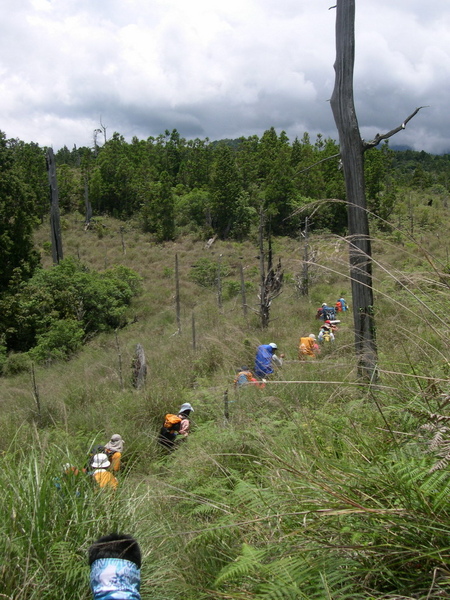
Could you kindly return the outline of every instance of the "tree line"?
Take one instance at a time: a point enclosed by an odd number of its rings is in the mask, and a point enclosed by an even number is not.
[[[291,142],[285,132],[278,133],[271,127],[260,137],[254,135],[233,140],[185,139],[175,130],[142,141],[135,137],[129,143],[117,132],[101,146],[62,148],[55,152],[60,209],[63,213],[78,212],[84,215],[87,199],[94,217],[107,214],[121,219],[132,219],[157,242],[173,239],[178,235],[193,233],[206,239],[212,236],[241,240],[258,229],[261,213],[272,235],[298,236],[307,218],[309,231],[328,231],[340,235],[347,233],[347,217],[344,178],[340,167],[339,146],[335,141],[318,134],[313,142],[307,133]],[[39,265],[39,257],[33,245],[33,230],[49,215],[50,199],[45,147],[8,138],[0,131],[0,244],[3,266],[0,276],[0,299],[5,292],[12,296],[23,281],[30,279]],[[449,190],[450,155],[436,156],[421,152],[391,150],[387,142],[365,153],[365,178],[368,209],[374,217],[381,217],[380,223],[387,223],[401,192],[408,187],[423,190],[433,186],[447,195]]]

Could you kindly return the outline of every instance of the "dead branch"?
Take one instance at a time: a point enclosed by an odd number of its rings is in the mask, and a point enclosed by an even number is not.
[[[401,125],[392,130],[385,134],[377,134],[372,141],[363,141],[363,146],[364,150],[366,150],[376,146],[383,140],[387,139],[391,137],[400,131],[405,129],[407,124],[421,109],[427,106],[422,106],[417,108],[416,108],[414,112],[405,119]]]

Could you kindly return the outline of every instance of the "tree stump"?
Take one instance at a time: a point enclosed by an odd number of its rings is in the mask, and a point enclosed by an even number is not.
[[[147,368],[144,350],[141,344],[137,344],[135,353],[135,357],[133,361],[132,368],[133,372],[132,377],[133,386],[137,389],[142,388],[145,384],[147,372]]]

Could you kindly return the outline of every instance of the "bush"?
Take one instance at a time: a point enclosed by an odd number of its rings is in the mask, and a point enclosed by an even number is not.
[[[18,294],[3,297],[0,307],[0,325],[5,332],[6,349],[17,351],[27,351],[36,346],[41,348],[34,353],[41,358],[46,357],[66,356],[77,350],[85,334],[91,335],[101,331],[110,331],[124,324],[126,310],[133,296],[140,292],[141,278],[135,272],[124,266],[116,267],[102,273],[90,271],[76,260],[70,258],[47,270],[40,270],[27,282],[22,284]]]
[[[15,375],[21,373],[28,371],[31,363],[30,358],[27,353],[10,353],[4,362],[2,370],[2,375],[7,376]]]
[[[57,359],[67,358],[81,348],[83,343],[84,333],[83,327],[79,322],[72,320],[60,320],[53,323],[51,329],[37,338],[37,345],[28,353],[32,358],[38,362],[42,362]]]
[[[190,279],[198,285],[209,288],[213,288],[217,282],[219,266],[218,263],[208,258],[200,258],[192,267],[190,274]],[[221,277],[226,277],[230,275],[231,271],[231,267],[222,261],[220,268]]]
[[[230,299],[239,296],[241,293],[241,282],[234,280],[228,280],[223,283],[223,295],[224,299]],[[252,291],[254,288],[254,283],[247,281],[245,284],[245,291],[248,292]]]

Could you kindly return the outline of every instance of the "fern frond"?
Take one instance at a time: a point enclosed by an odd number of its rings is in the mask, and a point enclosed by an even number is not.
[[[220,572],[215,581],[215,586],[219,586],[224,583],[228,583],[232,581],[238,580],[248,576],[255,571],[264,568],[261,562],[266,550],[258,550],[247,544],[243,544],[242,547],[241,554],[236,558],[234,562],[225,566]]]

